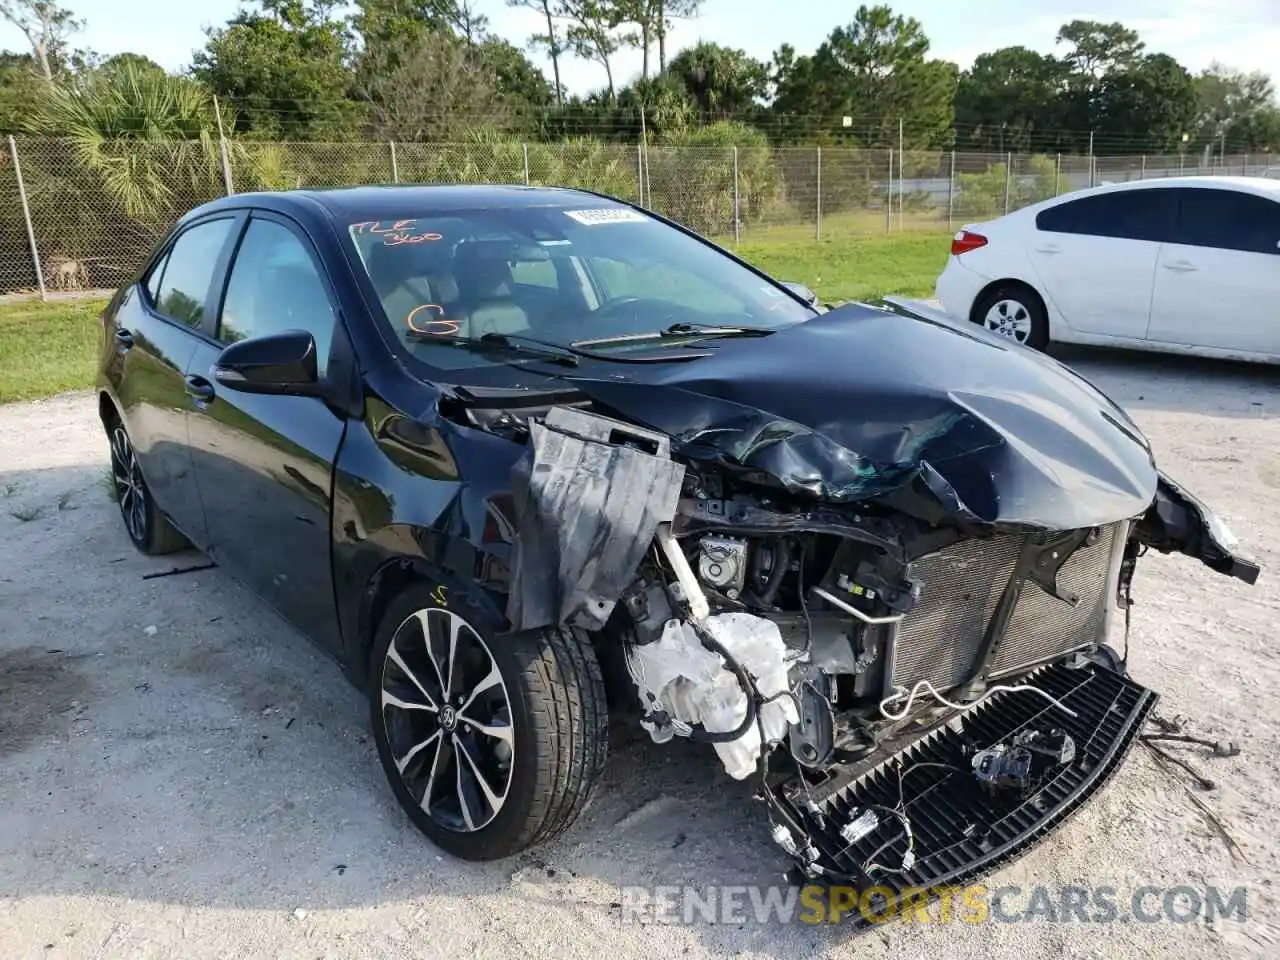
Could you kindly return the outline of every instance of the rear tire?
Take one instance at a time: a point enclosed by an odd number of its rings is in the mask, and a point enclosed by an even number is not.
[[[601,671],[589,638],[579,631],[562,628],[499,636],[496,620],[452,589],[416,583],[395,599],[378,629],[371,652],[369,693],[372,725],[380,760],[398,802],[418,828],[439,847],[464,860],[497,860],[553,838],[568,828],[586,806],[603,770],[608,750],[608,713]]]
[[[132,443],[122,423],[116,418],[106,424],[110,448],[113,489],[127,533],[137,549],[146,555],[163,555],[190,548],[191,544],[171,523],[155,503],[140,469]]]
[[[1040,297],[1029,288],[1020,284],[1000,284],[986,291],[975,303],[971,317],[972,321],[992,332],[1042,352],[1049,345],[1049,329],[1046,311]]]

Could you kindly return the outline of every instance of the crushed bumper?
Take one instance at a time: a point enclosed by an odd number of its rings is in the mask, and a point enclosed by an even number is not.
[[[1111,669],[1091,663],[1078,669],[1058,664],[1042,669],[1024,681],[1052,695],[1077,714],[1072,718],[1035,693],[1015,692],[997,694],[952,722],[918,737],[888,760],[871,761],[868,768],[819,787],[793,780],[775,791],[794,823],[802,827],[812,847],[798,865],[810,877],[833,886],[851,886],[859,897],[869,891],[874,914],[894,916],[906,890],[929,890],[971,882],[1036,845],[1098,791],[1116,771],[1157,700],[1157,695]],[[1032,726],[1061,728],[1075,743],[1074,758],[1043,777],[1032,789],[992,793],[971,770],[973,753],[1008,741]],[[879,825],[865,833],[849,826],[870,812]],[[910,823],[910,837],[900,818],[890,812],[900,809]],[[861,925],[869,919],[855,910],[849,919]]]

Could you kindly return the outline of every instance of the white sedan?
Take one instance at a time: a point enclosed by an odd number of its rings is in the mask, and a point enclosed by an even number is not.
[[[1146,349],[1280,364],[1280,181],[1239,177],[1183,177],[1109,185],[1070,193],[987,222],[968,224],[955,235],[947,264],[935,290],[944,310],[1039,350],[1053,342]]]

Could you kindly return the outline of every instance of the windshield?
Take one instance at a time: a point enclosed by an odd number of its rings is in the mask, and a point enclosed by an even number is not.
[[[702,242],[628,207],[544,207],[459,211],[350,224],[349,233],[393,332],[406,350],[433,366],[451,370],[513,361],[496,352],[457,349],[485,335],[528,338],[565,347],[590,341],[592,353],[613,355],[661,353],[696,341],[734,333],[699,328],[779,329],[811,318],[815,313],[781,289]]]

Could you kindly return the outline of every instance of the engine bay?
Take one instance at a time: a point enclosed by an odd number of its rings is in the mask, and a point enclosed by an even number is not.
[[[894,876],[906,884],[930,863],[934,880],[958,877],[993,852],[1032,842],[1035,823],[1047,827],[1106,779],[1156,698],[1126,678],[1123,661],[1105,644],[1115,610],[1127,612],[1135,563],[1148,544],[1171,550],[1174,510],[1067,530],[979,523],[947,515],[935,499],[910,490],[853,504],[799,497],[756,473],[673,456],[671,436],[579,408],[560,405],[521,422],[528,451],[515,471],[516,548],[507,614],[516,630],[563,622],[590,632],[621,654],[640,724],[658,744],[680,738],[711,745],[733,779],[757,778],[780,844],[804,875],[870,885]],[[1020,811],[1031,818],[1005,837],[1000,826]],[[965,843],[978,844],[955,863],[947,851]],[[926,799],[944,781],[948,790]]]

